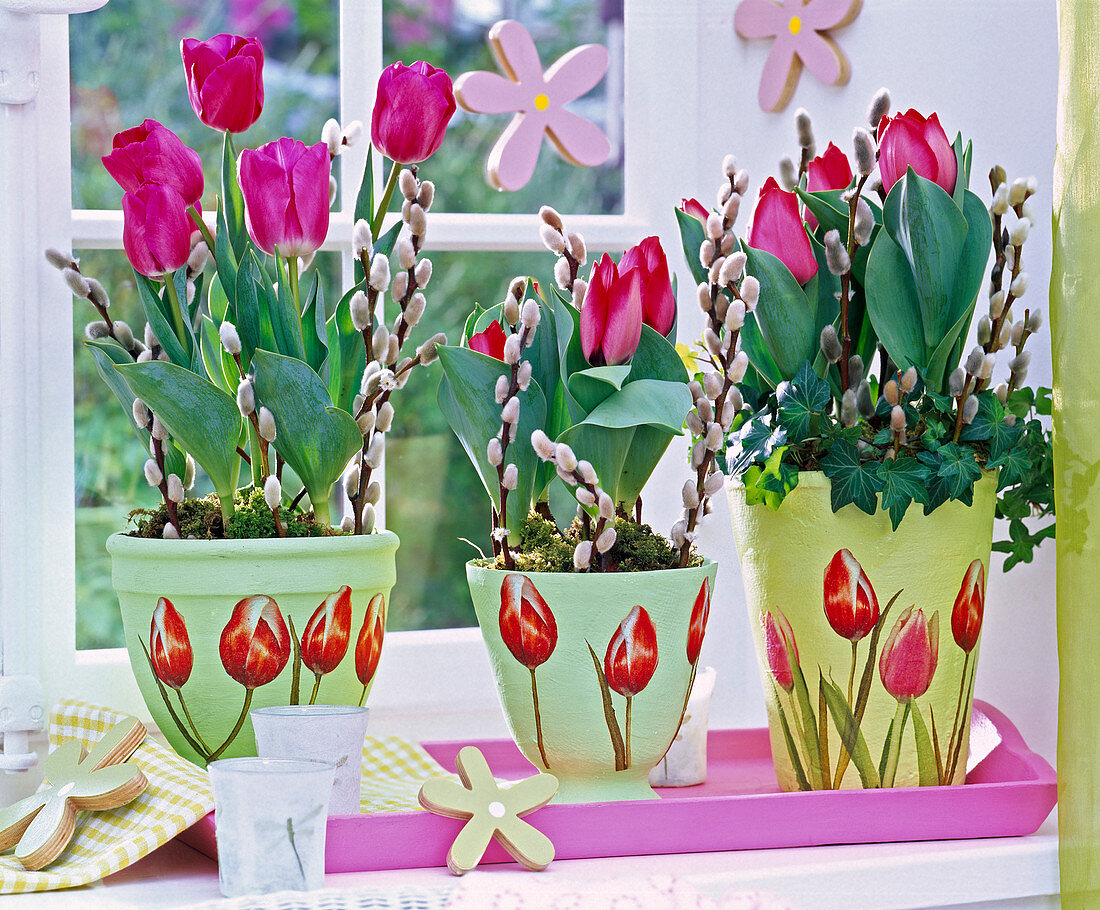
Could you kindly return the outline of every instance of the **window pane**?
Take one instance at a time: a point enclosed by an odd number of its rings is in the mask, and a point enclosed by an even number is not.
[[[498,192],[485,179],[485,165],[494,143],[510,122],[511,114],[473,114],[458,108],[443,145],[426,167],[438,185],[437,208],[444,211],[526,213],[549,201],[560,210],[605,214],[623,212],[622,123],[622,91],[608,89],[621,84],[622,61],[621,44],[615,36],[621,33],[621,2],[587,0],[385,0],[384,60],[409,63],[421,59],[447,70],[453,80],[471,70],[500,71],[485,39],[489,28],[499,19],[512,18],[523,23],[536,43],[544,69],[569,50],[586,43],[600,43],[607,47],[611,57],[607,76],[589,93],[567,107],[601,127],[612,141],[612,154],[604,165],[589,169],[568,163],[544,140],[535,174],[527,186],[515,192]]]
[[[113,0],[99,10],[71,18],[70,34],[72,89],[73,208],[119,208],[121,191],[100,164],[100,157],[110,151],[113,134],[152,118],[168,126],[203,157],[207,181],[204,207],[213,206],[222,136],[202,124],[190,109],[178,44],[182,37],[206,38],[221,32],[256,35],[264,42],[265,110],[254,127],[235,139],[237,151],[287,135],[312,143],[318,141],[324,120],[336,116],[338,104],[338,0],[158,0]]]

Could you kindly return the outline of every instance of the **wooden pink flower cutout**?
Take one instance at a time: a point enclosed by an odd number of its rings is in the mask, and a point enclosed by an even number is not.
[[[455,99],[466,110],[477,113],[516,112],[515,116],[491,151],[487,164],[488,181],[499,190],[515,191],[526,185],[535,170],[544,134],[548,137],[558,152],[566,161],[578,166],[596,166],[606,161],[611,151],[610,142],[601,129],[590,121],[565,109],[564,105],[581,97],[601,81],[608,67],[608,54],[603,46],[591,44],[578,47],[561,56],[545,73],[533,40],[524,26],[515,20],[504,20],[495,24],[489,32],[488,41],[503,75],[485,71],[468,72],[459,77],[454,86]]]
[[[822,82],[829,85],[845,85],[850,77],[850,66],[847,58],[827,31],[852,23],[861,10],[862,0],[784,0],[780,3],[769,0],[742,0],[736,11],[734,24],[738,34],[745,39],[775,38],[762,72],[758,96],[760,106],[763,110],[773,112],[782,110],[788,103],[798,82],[803,64]]]

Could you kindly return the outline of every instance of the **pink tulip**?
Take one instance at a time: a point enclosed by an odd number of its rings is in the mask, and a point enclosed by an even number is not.
[[[846,189],[851,183],[853,175],[847,156],[834,143],[830,142],[824,154],[813,159],[809,162],[807,170],[807,190],[813,192]],[[805,212],[805,222],[814,231],[819,224],[808,208]]]
[[[793,689],[793,670],[799,661],[799,654],[792,627],[781,611],[774,612],[762,611],[760,618],[762,629],[765,653],[769,669],[776,683],[788,693]]]
[[[910,606],[899,616],[881,652],[879,663],[879,671],[883,685],[889,694],[899,701],[920,697],[927,691],[932,681],[938,661],[939,637],[939,614],[935,613],[930,620],[926,620],[923,611]]]
[[[190,102],[196,115],[204,124],[221,131],[237,133],[247,130],[258,118],[263,108],[264,94],[262,74],[264,60],[263,47],[257,38],[226,34],[219,34],[205,41],[189,38],[182,40],[180,46]]]
[[[177,135],[155,120],[147,119],[140,125],[114,135],[112,152],[102,158],[103,165],[125,192],[134,192],[146,183],[159,184],[174,188],[189,206],[198,204],[203,192],[204,184],[201,160],[198,153],[184,145]]]
[[[911,166],[915,173],[936,183],[949,194],[954,194],[957,177],[957,162],[953,148],[935,113],[926,118],[913,108],[906,113],[882,118],[878,129],[879,149],[879,165],[884,191],[888,192]]]
[[[746,238],[749,246],[768,252],[780,259],[787,267],[800,285],[808,283],[816,274],[818,265],[801,217],[797,198],[794,193],[783,191],[773,177],[768,179],[761,190],[748,227]]]
[[[423,161],[435,153],[443,141],[448,124],[456,109],[451,79],[445,71],[420,61],[408,66],[398,62],[386,68],[379,78],[371,125],[371,141],[376,149],[396,162],[406,164]]]
[[[703,204],[698,200],[694,198],[682,198],[679,210],[697,219],[705,227],[709,212]]]
[[[241,152],[239,180],[245,203],[245,218],[248,231],[256,245],[270,255],[280,254],[284,257],[307,256],[320,247],[326,237],[329,221],[329,192],[330,158],[324,141],[308,147],[299,141],[284,137],[254,150]]]
[[[187,261],[190,251],[190,238],[193,225],[187,213],[185,200],[173,187],[156,184],[145,184],[133,192],[124,193],[122,204],[124,218],[123,241],[127,258],[136,270],[147,277],[156,278],[180,268]]]
[[[594,366],[623,364],[631,358],[639,344],[643,320],[642,271],[639,267],[629,268],[622,274],[606,252],[601,259],[593,265],[587,290],[580,314],[580,331],[583,355]]]
[[[676,314],[676,300],[672,288],[666,257],[658,237],[650,236],[625,252],[618,263],[620,276],[633,267],[641,270],[643,322],[663,336],[667,335],[673,326]]]

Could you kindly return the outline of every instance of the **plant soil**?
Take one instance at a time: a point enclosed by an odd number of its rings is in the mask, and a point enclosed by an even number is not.
[[[238,491],[234,511],[226,529],[223,522],[218,498],[212,494],[200,499],[186,499],[177,505],[180,537],[186,539],[261,539],[278,537],[272,512],[266,505],[262,491],[250,488]],[[280,515],[288,537],[338,536],[342,533],[339,529],[327,527],[315,520],[312,511],[289,513],[281,508]],[[161,538],[168,520],[167,507],[163,503],[156,509],[136,509],[129,514],[129,521],[137,526],[129,536],[147,538]]]

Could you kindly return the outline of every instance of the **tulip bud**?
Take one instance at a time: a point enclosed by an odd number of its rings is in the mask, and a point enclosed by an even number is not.
[[[779,173],[778,182],[786,192],[793,192],[798,185],[798,177],[797,170],[792,159],[789,156],[785,156],[779,160]]]
[[[178,530],[172,522],[167,522],[164,527],[162,533],[162,539],[173,539],[177,540],[181,538]]]
[[[760,283],[758,279],[753,276],[747,276],[743,279],[739,290],[741,299],[744,301],[747,310],[751,312],[755,307],[759,299],[760,291]]]
[[[860,126],[853,131],[853,145],[856,168],[857,172],[863,176],[869,175],[876,167],[876,152],[874,140],[869,132]]]
[[[829,270],[833,275],[840,276],[848,273],[851,269],[851,260],[837,230],[831,230],[826,233],[824,238],[826,253],[826,259]]]
[[[856,213],[854,225],[854,238],[857,245],[866,246],[869,241],[875,224],[874,215],[868,203],[861,197],[857,203]]]
[[[574,565],[577,570],[582,570],[586,569],[590,566],[592,555],[592,543],[589,541],[582,541],[577,546],[574,553]]]
[[[883,389],[883,395],[886,401],[892,406],[897,406],[899,403],[899,391],[898,386],[895,380],[891,379],[884,384]]]
[[[966,378],[964,369],[960,366],[950,374],[948,385],[950,397],[956,398],[961,397],[964,391],[966,383]]]
[[[278,478],[273,474],[267,476],[264,482],[264,496],[265,502],[269,508],[273,511],[280,506],[282,494],[281,484]]]
[[[151,487],[159,487],[164,480],[162,471],[155,460],[151,458],[144,463],[144,474],[147,481]]]
[[[962,422],[967,425],[971,423],[976,415],[979,407],[979,402],[977,397],[973,396],[969,396],[964,402],[962,408]]]
[[[380,253],[375,255],[371,263],[369,282],[371,288],[377,292],[384,293],[390,284],[390,268],[388,258],[384,255]],[[411,250],[411,243],[409,247]]]
[[[505,489],[511,491],[516,489],[518,482],[518,468],[514,463],[508,465],[503,472],[502,485]]]
[[[1011,283],[1010,288],[1010,294],[1015,298],[1020,298],[1025,294],[1029,283],[1028,273],[1021,271]]]
[[[868,121],[872,129],[877,129],[882,118],[888,113],[891,101],[889,90],[883,87],[876,92],[871,102],[868,112]]]

